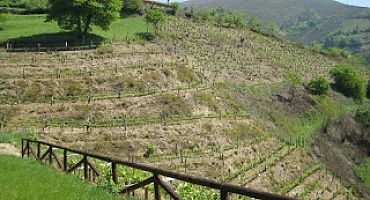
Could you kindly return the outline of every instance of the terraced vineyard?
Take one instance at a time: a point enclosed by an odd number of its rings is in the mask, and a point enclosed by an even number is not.
[[[2,131],[17,131],[32,130],[38,133],[39,139],[99,153],[129,159],[195,175],[203,176],[258,189],[309,199],[356,199],[357,195],[329,171],[312,155],[303,142],[284,140],[271,130],[278,129],[271,119],[267,120],[264,112],[258,110],[260,101],[275,104],[270,98],[261,99],[262,93],[274,96],[285,90],[284,75],[288,72],[294,72],[305,80],[319,74],[326,76],[330,68],[336,65],[338,61],[288,43],[247,30],[228,29],[207,23],[189,21],[180,17],[170,19],[159,29],[162,37],[150,43],[140,44],[113,44],[113,53],[99,53],[95,50],[76,52],[20,53],[0,53],[0,118]],[[200,188],[178,183],[178,192],[190,189],[195,193],[213,196],[211,191],[205,192]],[[146,176],[122,169],[122,178],[135,177],[125,182],[130,183]],[[261,86],[268,86],[266,90],[254,90]],[[204,199],[206,196],[198,196],[194,199]],[[242,86],[244,90],[234,89]],[[254,91],[254,95],[246,91]]]

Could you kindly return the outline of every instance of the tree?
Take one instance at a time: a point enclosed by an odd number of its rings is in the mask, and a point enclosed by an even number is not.
[[[317,52],[321,52],[323,48],[323,45],[320,43],[316,42],[313,46],[313,49]]]
[[[284,80],[288,86],[289,90],[290,100],[292,100],[296,95],[296,93],[298,89],[301,85],[302,84],[302,80],[296,73],[292,72],[287,72],[283,75],[285,80]]]
[[[57,21],[58,25],[63,29],[76,31],[83,35],[87,34],[91,29],[91,24],[98,26],[104,30],[108,30],[112,22],[120,18],[120,12],[122,5],[122,0],[56,0],[49,0],[50,4],[50,8],[47,17],[47,22]]]
[[[128,14],[140,14],[142,12],[143,8],[143,0],[124,0],[123,3],[122,10],[125,15]]]
[[[330,75],[334,78],[336,85],[336,89],[342,93],[347,96],[353,97],[353,98],[362,102],[366,95],[366,83],[364,78],[356,71],[351,67],[347,66],[340,66],[340,65],[330,70]]]
[[[318,76],[318,77],[313,78],[309,83],[307,87],[307,88],[311,94],[318,95],[323,95],[327,94],[330,86],[328,81],[323,77],[322,76]]]
[[[257,30],[260,29],[261,23],[257,18],[253,16],[249,21],[249,23],[248,23],[251,29]]]
[[[166,17],[162,10],[158,10],[160,9],[150,8],[152,9],[148,9],[145,18],[148,23],[153,23],[155,27],[156,33],[158,28],[158,24],[159,24],[165,21]]]
[[[267,24],[267,28],[268,30],[271,34],[275,34],[277,30],[278,29],[276,24],[272,22],[270,22]]]
[[[0,31],[2,29],[4,24],[8,21],[9,17],[8,14],[4,13],[0,13]]]
[[[171,10],[169,10],[169,13],[172,15],[176,15],[178,12],[180,8],[180,4],[176,2],[170,4]]]

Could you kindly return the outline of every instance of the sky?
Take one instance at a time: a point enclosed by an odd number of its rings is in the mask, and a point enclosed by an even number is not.
[[[370,0],[336,0],[336,1],[347,4],[348,3],[350,5],[358,6],[363,7],[369,7],[370,9]]]
[[[334,0],[345,4],[349,3],[347,4],[357,6],[364,7],[369,7],[370,9],[370,0]],[[183,2],[187,0],[185,0],[170,0],[170,2]],[[163,2],[163,3],[167,3],[167,0],[154,0],[156,1]]]

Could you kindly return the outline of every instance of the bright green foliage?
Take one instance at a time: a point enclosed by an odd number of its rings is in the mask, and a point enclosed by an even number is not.
[[[291,97],[291,98],[295,97],[296,92],[298,88],[302,83],[302,79],[295,73],[291,72],[288,72],[283,75],[285,80],[284,80],[288,86],[289,88],[289,93]]]
[[[308,89],[311,94],[318,95],[322,95],[327,94],[330,86],[328,81],[323,77],[321,76],[319,76],[314,78],[309,82],[308,87]]]
[[[356,120],[360,122],[365,126],[370,127],[370,108],[369,106],[367,107],[363,107],[358,109],[355,116]]]
[[[162,10],[151,8],[152,9],[148,9],[145,18],[148,23],[150,23],[154,24],[155,28],[157,29],[159,24],[164,22],[166,19],[166,17]]]
[[[171,10],[169,12],[170,14],[175,15],[177,14],[180,8],[180,4],[176,2],[170,4],[171,8]]]
[[[320,43],[316,43],[313,45],[313,49],[317,52],[321,52],[323,48],[323,45]]]
[[[50,0],[50,4],[51,6],[47,17],[47,21],[57,21],[59,26],[64,29],[78,31],[79,33],[86,34],[91,30],[91,25],[96,25],[104,30],[108,30],[112,22],[120,18],[120,12],[122,5],[122,0],[112,0],[108,1],[104,0]]]
[[[338,91],[342,92],[344,95],[352,97],[357,100],[361,101],[365,98],[366,92],[366,86],[364,78],[357,72],[352,68],[348,66],[338,66],[334,68],[330,71],[330,72],[335,81]]]
[[[110,194],[100,188],[88,185],[78,178],[63,174],[47,166],[42,165],[36,161],[22,160],[22,159],[10,156],[0,156],[0,183],[0,199],[20,199],[39,200],[43,199],[64,200],[86,200],[99,199],[103,200],[128,199],[124,197],[119,197],[118,195]]]
[[[341,55],[341,50],[340,49],[336,47],[331,47],[333,48],[329,48],[329,52],[332,56],[336,57],[340,57]]]
[[[267,24],[267,28],[268,30],[271,34],[275,34],[278,28],[276,24],[272,22],[270,22]]]
[[[229,27],[242,28],[246,26],[246,17],[243,13],[239,12],[229,12],[223,15],[223,23],[227,25]]]
[[[362,180],[366,188],[370,191],[370,158],[368,158],[358,167],[357,167],[355,171],[357,176]]]
[[[211,200],[215,200],[220,199],[220,196],[218,192],[213,192],[204,188],[188,183],[180,183],[176,190],[178,191],[179,195],[185,199],[198,200],[206,200],[204,199]]]
[[[260,29],[261,25],[261,23],[257,18],[253,16],[249,21],[248,24],[250,28],[255,30]]]
[[[123,0],[122,10],[125,15],[128,14],[136,14],[140,13],[143,8],[143,0]]]
[[[2,29],[4,24],[8,21],[9,17],[8,14],[4,13],[0,13],[0,31]]]

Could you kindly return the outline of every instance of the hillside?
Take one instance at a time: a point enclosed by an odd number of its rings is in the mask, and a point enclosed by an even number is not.
[[[308,199],[324,198],[329,199],[361,199],[357,190],[352,190],[346,181],[328,169],[310,149],[310,138],[330,120],[335,120],[345,114],[351,114],[359,106],[354,101],[332,90],[328,96],[314,96],[307,93],[302,84],[292,85],[287,76],[295,74],[305,83],[317,74],[328,78],[330,69],[342,61],[272,37],[268,37],[247,29],[241,30],[216,26],[211,22],[194,21],[179,17],[170,17],[159,29],[160,36],[149,42],[139,41],[121,42],[110,45],[103,45],[96,50],[55,52],[15,53],[0,52],[0,113],[2,132],[35,132],[38,138],[71,147],[150,164],[173,170],[253,188]],[[195,199],[209,199],[212,194],[196,187],[189,186],[192,192],[183,192],[188,195],[199,194]],[[357,67],[361,73],[368,78],[369,70]],[[131,183],[131,177],[123,176],[121,181]]]
[[[228,1],[216,0],[190,0],[183,3],[184,8],[192,6],[203,8],[217,7],[221,6],[227,9],[236,10],[244,12],[249,16],[255,16],[265,22],[273,22],[279,25],[283,34],[287,39],[308,45],[318,41],[330,46],[334,45],[352,50],[352,52],[356,53],[369,51],[370,45],[370,8],[361,8],[349,6],[330,0],[282,0],[272,1],[268,0],[248,1],[232,0]]]

